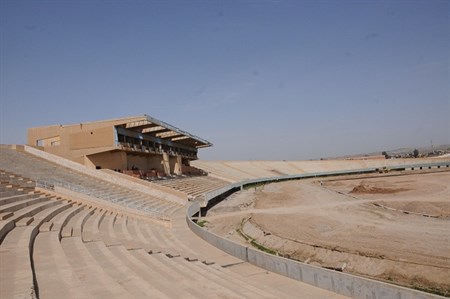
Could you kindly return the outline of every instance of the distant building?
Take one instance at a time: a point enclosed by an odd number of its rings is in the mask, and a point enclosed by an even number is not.
[[[384,155],[372,155],[370,156],[358,156],[346,158],[346,160],[379,160],[386,159]]]
[[[29,128],[27,144],[39,147],[45,151],[97,169],[104,168],[121,171],[128,170],[152,171],[167,174],[180,174],[191,171],[190,161],[198,159],[197,154],[199,148],[213,146],[210,142],[149,116],[143,116],[131,117],[100,121],[88,122],[69,125],[57,125]]]

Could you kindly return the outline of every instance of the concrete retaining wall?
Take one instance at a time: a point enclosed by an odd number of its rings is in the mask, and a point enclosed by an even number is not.
[[[398,299],[427,299],[446,298],[443,297],[394,285],[349,274],[318,267],[266,253],[231,241],[204,229],[192,221],[191,216],[199,212],[200,206],[197,202],[187,208],[187,224],[194,233],[207,242],[225,252],[251,264],[305,283],[343,295],[353,298],[362,299],[389,299],[393,298]]]
[[[375,299],[382,298],[396,298],[400,299],[411,298],[419,299],[432,298],[440,298],[438,296],[382,282],[348,274],[317,267],[281,257],[268,254],[252,248],[247,248],[247,261],[252,264],[265,269],[318,287],[324,289],[353,298],[371,298]]]
[[[207,231],[202,228],[192,221],[193,220],[188,219],[188,225],[192,231],[205,241],[227,253],[236,257],[242,260],[247,261],[247,247],[241,245],[224,238],[213,233]]]
[[[194,216],[194,215],[200,211],[200,206],[199,202],[193,202],[192,204],[188,206],[186,212],[188,219],[192,219],[190,218]]]
[[[266,253],[247,246],[236,243],[206,230],[194,223],[191,217],[200,211],[200,206],[206,205],[208,201],[213,199],[234,188],[241,187],[250,184],[290,179],[296,179],[309,177],[348,173],[343,171],[328,172],[259,179],[250,180],[229,185],[221,189],[208,194],[205,203],[201,203],[196,202],[190,205],[186,211],[186,217],[187,223],[191,230],[201,238],[209,243],[225,252],[261,268],[310,284],[323,289],[354,298],[361,299],[380,299],[384,298],[389,299],[393,298],[400,299],[421,299],[446,298],[439,296],[403,287],[349,274],[318,267]],[[402,168],[410,168],[448,167],[449,161],[444,162],[412,164],[398,166]],[[370,172],[376,169],[366,169],[365,172]],[[355,169],[348,172],[349,173],[355,173]]]

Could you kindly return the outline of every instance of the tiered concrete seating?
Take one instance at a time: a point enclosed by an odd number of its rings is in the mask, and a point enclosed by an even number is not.
[[[97,295],[124,296],[124,291],[129,295],[140,297],[151,294],[157,298],[197,297],[216,298],[220,297],[237,298],[281,298],[286,296],[282,291],[271,289],[257,283],[252,282],[253,278],[243,277],[239,274],[210,261],[205,260],[188,247],[192,244],[183,244],[172,230],[164,227],[152,225],[142,221],[102,211],[95,211],[84,224],[82,238],[77,237],[63,238],[60,243],[66,255],[75,257],[70,262],[78,276],[86,279],[81,282],[85,289]],[[205,248],[203,253],[207,256],[222,257],[222,262],[233,263],[241,262],[220,252],[211,252],[210,248]],[[107,290],[98,287],[100,282],[112,287]],[[98,282],[91,286],[88,281]]]
[[[198,160],[190,162],[195,166],[207,172],[208,174],[216,176],[222,179],[227,180],[234,182],[240,181],[252,178],[250,174],[243,172],[239,169],[233,168],[225,165],[223,161],[205,161]]]
[[[33,194],[8,197],[0,197],[1,204],[0,209],[2,213],[9,213],[7,217],[3,217],[0,221],[0,238],[1,242],[0,249],[0,298],[29,298],[36,295],[37,289],[33,279],[33,272],[32,268],[33,264],[31,256],[33,249],[35,238],[39,231],[39,227],[45,222],[70,207],[70,203],[62,200],[53,196],[47,196],[37,193]],[[12,187],[21,190],[21,186]],[[25,186],[29,181],[23,181]]]
[[[291,163],[287,161],[255,161],[254,163],[256,167],[263,169],[273,176],[288,175],[301,173],[304,171],[300,168],[295,167],[292,163]]]
[[[10,230],[19,225],[32,223],[35,219],[34,216],[43,210],[59,204],[60,202],[54,201],[52,197],[38,194],[35,194],[29,198],[19,197],[13,197],[13,202],[7,203],[12,198],[0,198],[1,205],[0,210],[1,219],[0,222],[0,240],[2,240]]]
[[[193,177],[173,178],[172,179],[152,181],[157,184],[177,190],[182,192],[188,195],[191,199],[197,198],[201,198],[204,193],[219,189],[229,184],[229,182],[208,176],[197,176]]]
[[[31,180],[27,179],[24,179],[23,177],[7,172],[3,170],[0,170],[0,183],[8,185],[16,185],[22,187],[19,189],[28,188],[33,188],[35,187],[35,183]]]
[[[300,294],[304,297],[338,298],[336,295],[263,270],[237,259],[206,243],[190,231],[186,224],[184,207],[125,188],[81,174],[22,152],[0,148],[0,168],[7,171],[0,171],[0,298],[133,298],[290,298]],[[207,176],[162,181],[162,184],[195,197],[224,186],[229,183]],[[60,182],[70,182],[84,198],[73,196],[68,198],[55,192],[35,190],[34,185],[37,180],[54,180]],[[139,210],[157,211],[173,217],[173,228],[159,225],[150,218],[132,213],[127,209],[117,209],[111,202]],[[104,201],[90,200],[90,198],[103,199]]]
[[[0,224],[12,223],[11,228],[4,233],[0,246],[1,271],[0,298],[130,298],[134,297],[147,298],[287,298],[295,294],[319,294],[323,297],[333,297],[333,294],[313,288],[275,274],[269,274],[224,253],[199,239],[185,226],[184,209],[174,212],[175,221],[173,229],[158,225],[148,219],[136,217],[81,200],[71,199],[30,191],[29,193],[0,198],[0,209],[12,214],[1,220]],[[10,188],[21,189],[20,184]]]
[[[303,161],[201,161],[197,160],[192,162],[193,165],[206,171],[209,175],[233,182],[242,181],[250,179],[261,178],[285,175],[291,175],[307,173],[329,172],[334,171],[354,170],[370,168],[380,168],[392,166],[398,166],[416,163],[431,163],[439,161],[427,158],[421,159],[392,159],[354,160],[325,160]]]
[[[275,176],[278,175],[274,173],[265,169],[259,165],[258,161],[238,161],[234,162],[224,162],[223,164],[231,168],[234,168],[248,175],[248,177],[252,178],[256,178],[267,177]]]
[[[30,154],[12,149],[0,147],[0,169],[6,169],[19,176],[24,176],[29,178],[26,186],[21,182],[23,187],[34,187],[36,181],[42,181],[49,182],[85,195],[103,200],[129,208],[138,210],[152,216],[163,218],[168,218],[172,212],[180,207],[181,205],[141,193],[134,190],[118,186],[105,181],[94,178],[36,157]],[[4,171],[0,173],[1,182],[7,181],[11,184],[15,184],[17,180],[21,180]]]
[[[283,175],[291,175],[304,173],[346,169],[351,169],[355,163],[350,163],[349,168],[346,161],[338,161],[337,163],[328,161],[225,161],[194,161],[192,162],[195,166],[203,169],[212,175],[234,182],[258,178],[271,177]]]

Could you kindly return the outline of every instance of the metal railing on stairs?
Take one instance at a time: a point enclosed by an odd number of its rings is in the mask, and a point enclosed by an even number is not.
[[[135,211],[143,212],[149,216],[160,219],[166,220],[171,219],[167,215],[161,212],[156,209],[143,206],[138,206],[134,204],[127,201],[123,202],[117,198],[111,199],[111,197],[104,194],[102,196],[98,196],[97,192],[93,192],[93,190],[83,187],[79,185],[68,183],[68,182],[51,179],[45,180],[36,180],[36,187],[42,188],[48,190],[55,191],[55,187],[60,187],[71,191],[99,199],[104,200],[111,203],[116,204]]]

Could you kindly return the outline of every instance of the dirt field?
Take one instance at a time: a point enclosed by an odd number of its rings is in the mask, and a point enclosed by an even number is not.
[[[242,234],[254,240],[259,244],[282,255],[313,264],[341,271],[362,275],[430,291],[435,291],[444,295],[450,295],[450,171],[403,175],[375,175],[375,177],[342,177],[317,180],[303,180],[269,184],[236,193],[210,210],[206,218],[208,229],[239,242],[246,242]]]

